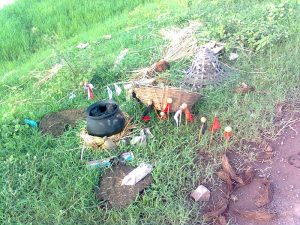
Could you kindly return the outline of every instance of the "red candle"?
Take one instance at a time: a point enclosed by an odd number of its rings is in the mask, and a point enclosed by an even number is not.
[[[232,128],[228,126],[228,127],[225,128],[224,136],[226,140],[229,140],[231,138],[232,132]]]

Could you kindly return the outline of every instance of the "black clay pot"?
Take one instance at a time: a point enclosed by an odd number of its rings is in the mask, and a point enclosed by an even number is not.
[[[125,118],[123,114],[119,108],[116,102],[112,101],[99,101],[89,106],[86,111],[87,119],[87,128],[88,134],[101,137],[108,136],[118,133],[124,128],[125,124]]]

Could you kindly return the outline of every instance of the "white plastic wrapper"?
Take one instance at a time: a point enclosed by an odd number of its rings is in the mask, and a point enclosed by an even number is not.
[[[134,185],[137,183],[150,173],[151,173],[153,169],[152,165],[144,163],[141,163],[138,167],[133,170],[127,175],[123,178],[121,186],[122,185]]]
[[[116,83],[114,83],[114,87],[117,95],[119,96],[121,94],[122,90]]]

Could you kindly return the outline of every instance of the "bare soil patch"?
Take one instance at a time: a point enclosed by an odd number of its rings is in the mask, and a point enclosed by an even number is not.
[[[274,119],[275,124],[278,129],[278,138],[274,141],[264,141],[259,142],[251,141],[245,141],[241,143],[247,146],[254,160],[249,160],[249,157],[233,151],[229,151],[222,158],[222,168],[216,173],[219,179],[224,185],[220,189],[212,190],[212,196],[218,195],[219,200],[212,198],[206,208],[207,212],[204,215],[214,224],[227,224],[224,222],[229,222],[229,224],[246,225],[300,225],[300,124],[299,115],[291,110],[285,111],[288,107],[286,104],[278,104],[276,111],[276,115]],[[223,193],[221,199],[219,193]]]
[[[49,134],[55,136],[53,137],[57,137],[61,135],[67,130],[74,127],[75,126],[77,121],[85,119],[85,113],[84,109],[69,109],[71,110],[66,110],[58,112],[50,113],[45,115],[40,122],[39,127],[39,128],[43,134]]]
[[[255,168],[256,174],[253,182],[237,189],[232,193],[236,197],[237,201],[230,203],[227,214],[228,218],[235,224],[242,225],[263,225],[267,224],[272,225],[296,225],[300,224],[300,181],[299,177],[300,173],[299,166],[300,168],[300,122],[292,123],[289,121],[298,121],[299,117],[288,113],[284,114],[283,109],[283,104],[280,104],[277,110],[275,119],[275,123],[288,124],[283,130],[279,129],[281,136],[271,143],[263,150],[261,145],[257,144],[257,153],[256,161],[251,165]]]

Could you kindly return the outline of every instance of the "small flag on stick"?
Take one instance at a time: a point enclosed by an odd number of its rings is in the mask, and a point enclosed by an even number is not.
[[[183,111],[185,114],[185,123],[187,128],[188,122],[188,120],[191,124],[193,122],[193,118],[190,112],[186,103],[183,103],[180,107]]]
[[[86,91],[88,96],[88,100],[93,100],[94,98],[93,91],[91,90],[95,87],[90,83],[89,84],[86,80],[85,82],[80,82],[80,86],[83,86],[84,91]]]
[[[225,128],[224,134],[225,140],[225,151],[228,149],[229,141],[232,135],[232,128],[228,126]]]
[[[108,97],[110,101],[111,99],[112,101],[113,95],[113,93],[111,89],[109,89],[111,88],[107,86]]]
[[[180,109],[176,111],[175,116],[174,114],[174,119],[176,123],[177,129],[179,127],[181,120],[182,110],[181,106]]]
[[[211,135],[209,144],[209,148],[210,148],[213,138],[215,132],[221,128],[220,125],[220,123],[216,115],[215,114],[213,121],[210,131],[211,131]]]
[[[172,106],[172,102],[173,102],[172,98],[167,98],[167,102],[166,106],[162,112],[167,113],[167,117],[169,121],[169,116]]]
[[[147,115],[153,110],[154,105],[153,107],[153,103],[152,101],[148,101],[147,105],[148,103],[148,105],[144,112],[143,113],[141,119],[145,122],[149,122],[151,120],[151,116]]]
[[[213,134],[214,133],[219,129],[220,129],[220,124],[216,115],[214,116],[216,117],[214,117],[211,129],[211,133]]]
[[[205,132],[207,128],[207,122],[206,124],[207,120],[206,117],[201,117],[200,122],[201,120],[201,127],[199,132],[198,141],[200,141],[201,137]]]

